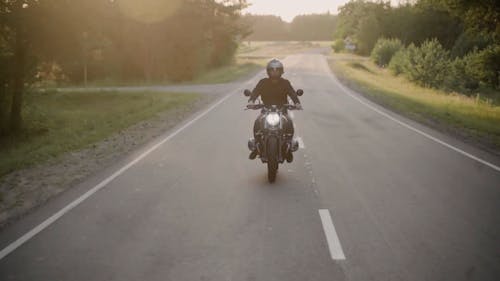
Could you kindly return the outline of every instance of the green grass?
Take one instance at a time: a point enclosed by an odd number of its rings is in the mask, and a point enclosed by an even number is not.
[[[374,72],[372,71],[367,67],[363,64],[359,62],[351,62],[347,64],[350,67],[359,70],[365,71],[373,74]]]
[[[153,118],[157,113],[177,109],[186,108],[201,97],[199,94],[181,93],[140,92],[37,92],[26,95],[24,114],[25,128],[21,134],[0,138],[0,177],[11,171],[48,160],[63,153],[84,148],[117,132],[141,121]]]
[[[455,93],[448,93],[438,90],[420,87],[401,77],[395,77],[386,69],[381,69],[365,58],[352,55],[340,54],[333,54],[329,62],[332,69],[341,79],[352,87],[381,104],[414,119],[444,130],[456,132],[460,135],[473,138],[484,144],[491,146],[496,150],[500,149],[500,107],[497,102],[500,93],[489,90],[483,90],[475,97],[469,97]]]
[[[102,87],[125,86],[154,86],[161,85],[165,86],[183,84],[214,84],[231,82],[248,76],[257,71],[261,66],[251,60],[236,60],[236,62],[231,64],[208,70],[200,74],[192,80],[180,82],[174,82],[167,80],[159,80],[147,81],[143,80],[129,81],[122,81],[114,79],[107,79],[92,81],[88,82],[87,87]],[[48,82],[38,86],[41,88],[51,89],[52,88],[66,88],[83,87],[83,84],[75,85],[70,84],[68,85],[56,85]]]
[[[237,63],[230,65],[221,67],[210,71],[203,74],[198,77],[190,83],[201,84],[226,83],[240,79],[249,75],[256,72],[261,69],[261,66],[255,63],[251,62],[247,62],[243,63]]]
[[[237,58],[243,58],[264,59],[268,61],[272,58],[282,59],[289,55],[301,53],[312,49],[324,47],[330,48],[331,41],[249,41],[251,42],[246,41],[241,43],[236,55]]]

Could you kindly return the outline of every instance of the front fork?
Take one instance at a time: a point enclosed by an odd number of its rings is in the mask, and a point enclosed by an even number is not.
[[[282,156],[283,155],[289,151],[293,152],[297,151],[299,147],[299,143],[296,139],[292,139],[292,136],[288,135],[283,135],[285,136],[281,139],[285,139],[289,141],[285,141],[282,152]],[[252,138],[248,140],[248,147],[251,152],[255,151],[259,152],[257,153],[262,156],[263,149],[262,148],[262,143],[257,141],[253,138]]]

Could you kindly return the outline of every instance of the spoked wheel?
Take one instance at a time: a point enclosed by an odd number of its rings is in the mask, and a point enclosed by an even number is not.
[[[268,180],[271,184],[275,181],[278,168],[278,140],[275,138],[270,138],[268,141],[267,145],[267,149],[268,163],[267,162],[268,170]]]

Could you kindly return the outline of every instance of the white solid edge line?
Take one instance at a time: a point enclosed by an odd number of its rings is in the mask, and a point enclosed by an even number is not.
[[[409,125],[376,108],[350,93],[332,74],[333,82],[334,80],[344,92],[351,97],[374,111],[407,128],[428,138],[463,155],[483,164],[499,172],[500,172],[500,167],[493,164],[477,157],[458,148],[445,142],[422,131]]]
[[[89,197],[101,189],[113,180],[160,146],[191,125],[223,102],[239,90],[232,91],[209,108],[172,133],[136,158],[88,191],[56,213],[22,236],[0,251],[0,260],[12,252],[33,237],[53,223],[65,214],[77,206]]]
[[[344,260],[346,259],[343,251],[331,217],[329,210],[325,209],[320,209],[319,212],[325,234],[331,257],[334,260]]]

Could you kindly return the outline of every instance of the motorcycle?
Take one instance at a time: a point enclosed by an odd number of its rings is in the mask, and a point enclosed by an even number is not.
[[[260,122],[264,122],[259,127],[263,129],[255,134],[259,141],[257,141],[253,138],[248,141],[248,147],[253,153],[255,150],[263,163],[267,163],[268,175],[268,180],[271,184],[275,181],[277,172],[280,164],[281,164],[286,160],[285,156],[289,153],[297,151],[299,146],[297,141],[290,138],[293,137],[284,131],[283,125],[286,121],[287,116],[285,111],[297,109],[295,105],[291,104],[285,104],[281,106],[273,105],[267,106],[261,103],[248,105],[246,109],[261,110],[262,116]],[[244,95],[248,97],[252,94],[249,90],[245,90]],[[302,96],[303,90],[300,89],[296,92],[298,96]]]

